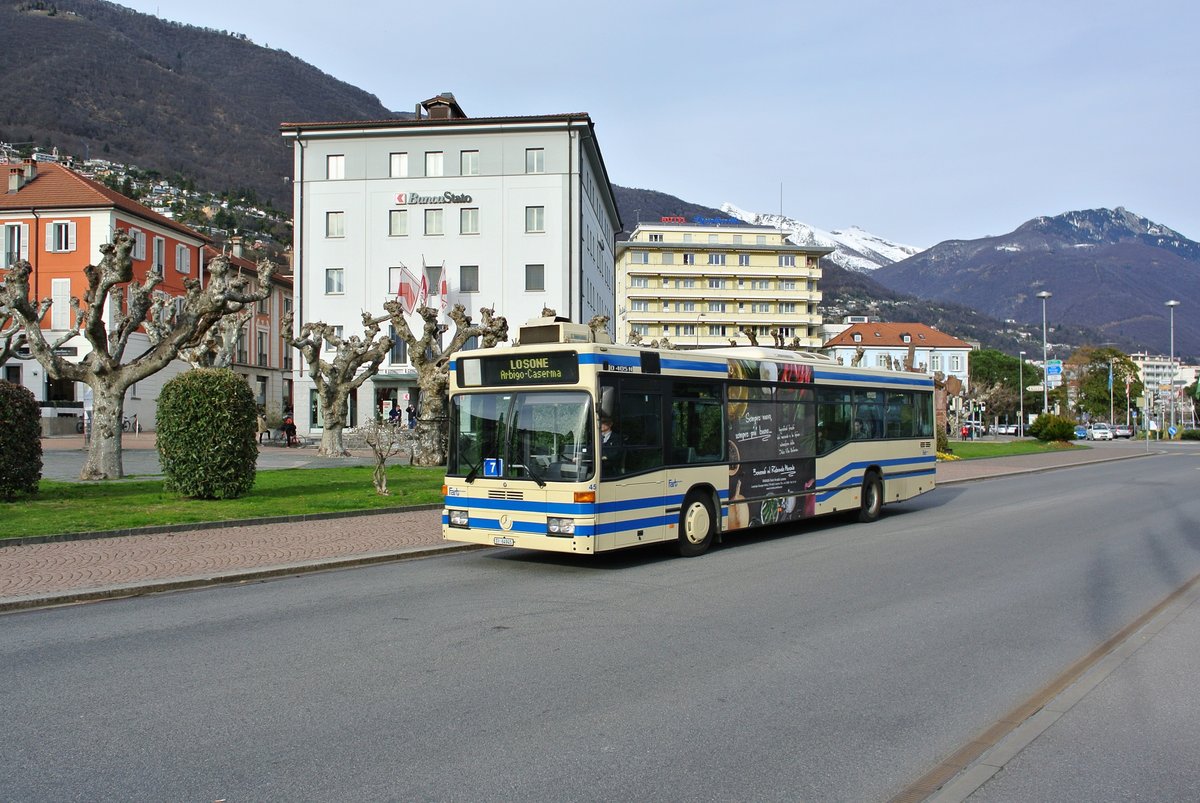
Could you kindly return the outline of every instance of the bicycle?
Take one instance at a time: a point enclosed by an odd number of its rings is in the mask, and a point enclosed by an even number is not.
[[[122,421],[122,432],[128,432],[135,431],[137,427],[137,415],[135,414],[132,416],[125,416]],[[75,429],[76,433],[81,434],[85,431],[86,422],[84,417],[80,416],[75,425]]]

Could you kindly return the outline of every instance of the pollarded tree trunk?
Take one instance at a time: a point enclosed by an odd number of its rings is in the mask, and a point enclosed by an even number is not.
[[[81,480],[99,480],[123,477],[122,458],[122,429],[124,394],[125,388],[120,384],[105,382],[98,388],[93,384],[93,404],[91,442],[87,457],[80,474]]]
[[[344,431],[347,421],[349,387],[342,385],[324,384],[319,394],[323,418],[323,429],[318,454],[322,456],[342,457],[350,454],[344,443]]]

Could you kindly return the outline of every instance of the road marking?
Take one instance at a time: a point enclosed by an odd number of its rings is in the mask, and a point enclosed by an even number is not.
[[[1200,573],[1067,669],[1023,703],[1017,706],[892,799],[892,803],[912,803],[916,801],[935,803],[960,803],[980,788],[1009,761],[1033,741],[1184,610],[1200,598]]]

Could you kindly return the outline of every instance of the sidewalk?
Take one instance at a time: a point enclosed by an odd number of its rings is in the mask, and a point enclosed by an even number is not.
[[[287,575],[476,548],[441,540],[440,508],[334,518],[189,529],[183,531],[32,544],[0,546],[0,612]],[[1147,454],[1142,444],[1107,444],[1102,448],[937,464],[937,483],[946,484]],[[83,453],[82,435],[43,440],[46,478],[77,476]],[[159,472],[152,432],[124,438],[125,472],[143,477]],[[348,461],[317,457],[315,449],[261,448],[259,468],[346,465]],[[348,463],[370,462],[367,456],[355,455]]]

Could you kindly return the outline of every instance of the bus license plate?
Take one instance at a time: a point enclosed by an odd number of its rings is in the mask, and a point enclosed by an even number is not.
[[[509,537],[500,537],[498,536],[493,538],[494,545],[513,546],[515,542],[513,538]]]

